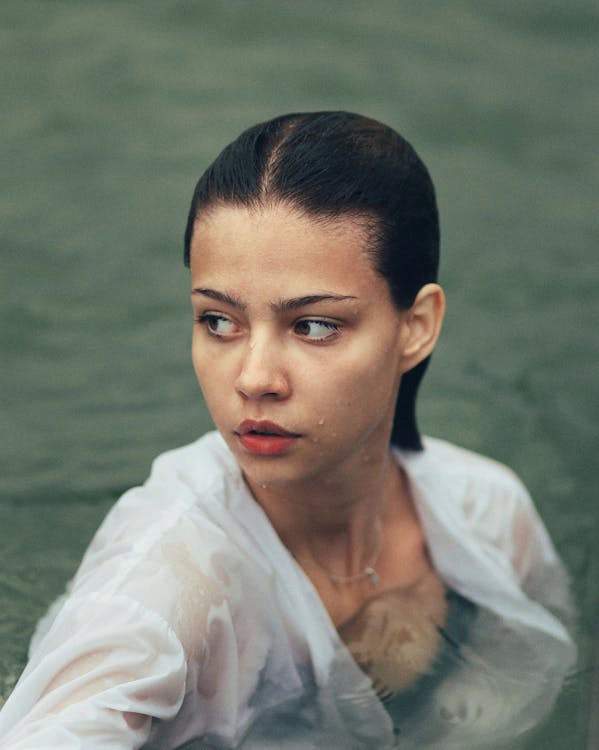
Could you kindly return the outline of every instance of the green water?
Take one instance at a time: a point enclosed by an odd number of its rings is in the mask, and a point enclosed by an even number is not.
[[[187,275],[180,262],[184,218],[195,179],[217,151],[247,125],[285,111],[340,108],[363,112],[395,126],[412,141],[434,173],[443,223],[443,280],[450,303],[445,331],[422,395],[420,413],[423,430],[501,459],[515,468],[529,487],[570,570],[580,611],[581,664],[550,720],[530,738],[526,747],[577,750],[599,746],[599,731],[591,728],[589,711],[599,608],[596,493],[598,408],[597,265],[599,170],[596,129],[599,118],[599,13],[594,0],[473,0],[444,4],[430,0],[251,2],[17,0],[0,6],[1,162],[0,182],[2,465],[0,469],[0,695],[7,695],[24,664],[28,639],[35,621],[70,576],[102,515],[122,490],[145,479],[151,459],[161,451],[189,441],[211,426],[189,366]]]

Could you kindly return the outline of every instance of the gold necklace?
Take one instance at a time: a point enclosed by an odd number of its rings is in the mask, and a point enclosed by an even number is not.
[[[378,540],[371,559],[368,565],[360,572],[350,576],[345,576],[332,573],[316,562],[299,557],[292,553],[296,560],[303,565],[307,565],[319,570],[335,583],[344,584],[352,584],[367,578],[374,589],[379,583],[379,576],[374,566],[375,566],[380,556],[382,545],[382,535],[379,529]]]

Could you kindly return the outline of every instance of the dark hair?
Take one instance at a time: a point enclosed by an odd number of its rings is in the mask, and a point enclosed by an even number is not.
[[[281,202],[286,203],[317,219],[351,216],[363,222],[368,229],[374,267],[388,283],[394,302],[399,309],[409,309],[422,285],[436,281],[439,255],[439,225],[434,186],[426,168],[410,144],[391,128],[369,118],[346,112],[316,112],[284,115],[246,130],[222,151],[201,177],[194,191],[185,232],[184,263],[189,266],[190,246],[195,223],[202,211],[220,204],[255,207]],[[391,439],[399,448],[421,451],[422,445],[416,422],[415,403],[419,384],[428,364],[429,357],[402,377],[396,408]]]

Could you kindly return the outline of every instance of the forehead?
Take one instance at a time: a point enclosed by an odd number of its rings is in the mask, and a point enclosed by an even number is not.
[[[235,284],[237,288],[274,285],[283,286],[286,291],[303,293],[307,289],[325,288],[347,294],[372,285],[387,287],[386,283],[374,270],[368,250],[368,234],[363,222],[358,219],[346,216],[331,218],[310,217],[283,204],[258,208],[220,206],[211,209],[196,222],[191,245],[190,262],[192,285],[207,284]]]

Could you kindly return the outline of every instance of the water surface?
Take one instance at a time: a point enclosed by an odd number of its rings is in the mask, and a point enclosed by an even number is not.
[[[183,224],[193,184],[213,155],[245,126],[285,111],[339,107],[362,112],[391,123],[411,140],[428,163],[437,185],[443,225],[443,280],[450,301],[446,328],[423,392],[420,411],[423,430],[501,459],[515,468],[530,489],[571,572],[580,615],[581,664],[549,722],[527,740],[526,748],[591,748],[589,711],[599,608],[596,499],[597,367],[597,152],[593,126],[599,119],[597,46],[599,15],[593,0],[518,3],[514,0],[461,1],[444,6],[429,0],[358,2],[204,2],[178,1],[131,3],[32,0],[4,5],[0,11],[3,131],[0,194],[2,264],[0,297],[3,401],[0,507],[0,694],[7,694],[25,663],[27,642],[34,623],[71,574],[96,525],[122,490],[145,479],[151,459],[160,451],[188,442],[211,426],[188,363],[191,314],[187,300],[188,277],[180,262]]]

